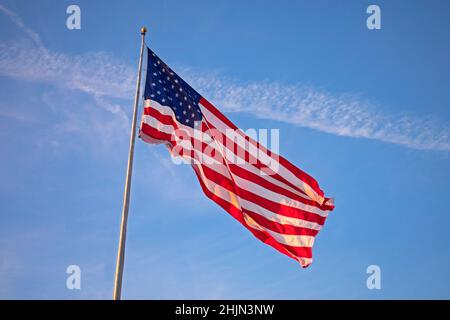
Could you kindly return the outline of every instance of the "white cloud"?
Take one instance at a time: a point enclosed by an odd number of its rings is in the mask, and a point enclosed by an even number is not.
[[[181,73],[202,94],[224,111],[249,113],[260,118],[271,119],[336,135],[372,139],[405,146],[414,149],[450,151],[450,127],[429,116],[425,119],[406,115],[395,116],[381,113],[375,106],[354,95],[344,94],[334,94],[311,87],[267,81],[242,84],[223,76],[202,74],[188,69]],[[128,65],[105,53],[88,53],[76,56],[53,52],[43,46],[37,33],[27,28],[17,15],[0,5],[0,11],[8,15],[19,28],[24,29],[34,42],[31,46],[24,43],[4,44],[0,45],[0,75],[20,79],[50,83],[61,87],[78,90],[93,96],[98,105],[122,119],[128,119],[120,105],[108,102],[108,98],[132,100],[135,83],[135,67]]]

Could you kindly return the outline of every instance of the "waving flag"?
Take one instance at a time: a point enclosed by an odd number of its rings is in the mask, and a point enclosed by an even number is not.
[[[165,143],[173,156],[183,158],[190,163],[206,196],[218,204],[260,240],[299,262],[304,268],[312,263],[312,248],[316,236],[323,226],[328,214],[334,207],[332,199],[325,197],[316,180],[280,156],[272,152],[256,141],[246,135],[217,109],[183,80],[153,52],[148,48],[147,71],[144,98],[144,107],[139,134],[140,138],[149,143]]]

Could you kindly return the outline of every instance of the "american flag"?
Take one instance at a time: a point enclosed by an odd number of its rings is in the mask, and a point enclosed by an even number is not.
[[[299,262],[303,268],[312,263],[312,247],[316,236],[323,226],[330,211],[334,208],[333,199],[325,197],[316,180],[280,156],[272,152],[257,141],[249,137],[180,77],[151,50],[147,48],[147,71],[144,98],[144,106],[139,135],[141,139],[149,143],[164,143],[172,155],[189,161],[206,196],[218,204],[260,240]]]

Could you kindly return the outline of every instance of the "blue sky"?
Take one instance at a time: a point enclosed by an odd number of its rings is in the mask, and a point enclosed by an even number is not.
[[[148,26],[147,44],[241,128],[280,128],[280,153],[317,179],[327,194],[336,198],[336,207],[316,240],[313,264],[307,269],[254,238],[249,232],[203,195],[191,168],[173,165],[165,148],[137,140],[124,279],[123,297],[130,299],[175,299],[196,298],[265,299],[348,298],[365,299],[396,298],[450,298],[448,192],[450,185],[450,118],[449,1],[275,1],[128,1],[76,1],[81,9],[81,30],[66,29],[66,8],[72,1],[0,1],[0,276],[0,298],[110,299],[112,293],[132,103],[140,38],[139,27]],[[371,3],[381,6],[382,30],[366,29],[366,8]],[[67,290],[65,269],[72,264],[81,266],[82,290]],[[366,268],[373,264],[381,266],[381,290],[366,289]]]

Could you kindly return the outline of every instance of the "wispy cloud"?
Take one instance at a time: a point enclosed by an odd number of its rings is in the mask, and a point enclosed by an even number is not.
[[[346,94],[336,94],[306,86],[266,81],[262,82],[244,83],[220,75],[200,73],[194,70],[186,69],[181,74],[206,97],[222,109],[229,112],[245,112],[260,118],[271,119],[336,135],[372,139],[396,144],[415,149],[450,151],[450,126],[431,116],[423,117],[408,115],[393,115],[385,114],[378,110],[375,105],[356,95]],[[135,75],[135,68],[106,53],[88,53],[76,56],[53,52],[43,46],[38,34],[28,28],[15,13],[0,5],[0,10],[5,14],[32,39],[34,44],[12,43],[0,45],[0,75],[27,80],[45,82],[70,89],[79,90],[93,96],[98,105],[121,118],[128,119],[119,105],[108,102],[108,98],[132,100]]]
[[[43,46],[39,35],[35,32],[26,26],[22,19],[22,18],[12,11],[4,6],[4,5],[0,4],[0,11],[5,15],[10,18],[13,23],[20,29],[26,33],[34,42],[34,43],[40,47],[42,47]]]
[[[429,115],[424,118],[407,115],[396,116],[385,114],[377,110],[376,106],[356,95],[346,94],[334,94],[308,86],[296,85],[287,85],[274,82],[259,82],[240,84],[233,80],[213,75],[196,77],[191,70],[187,70],[186,76],[191,84],[205,94],[209,99],[226,111],[233,112],[245,112],[260,118],[276,120],[302,127],[305,127],[332,134],[343,136],[372,139],[401,145],[415,149],[450,151],[450,128],[447,123],[441,123],[436,119]]]
[[[6,76],[18,79],[46,82],[65,88],[78,90],[97,97],[107,97],[129,99],[133,94],[133,90],[135,75],[135,70],[128,65],[117,60],[113,57],[105,53],[89,53],[76,56],[72,56],[53,52],[44,47],[37,47],[24,42],[0,44],[0,74]]]

